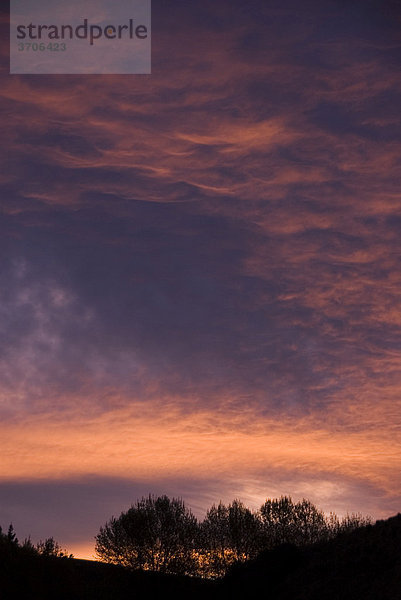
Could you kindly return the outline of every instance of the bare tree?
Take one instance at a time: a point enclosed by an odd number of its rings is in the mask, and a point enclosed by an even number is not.
[[[220,502],[218,506],[214,505],[209,509],[201,526],[202,544],[202,553],[205,570],[217,577],[222,576],[230,565],[237,561],[244,561],[256,555],[257,551],[257,534],[259,526],[256,516],[237,499],[227,506]]]
[[[261,549],[269,549],[284,543],[291,543],[300,546],[318,541],[327,537],[327,526],[324,513],[316,508],[311,502],[305,499],[295,504],[290,497],[283,496],[279,499],[267,499],[265,503],[261,506],[259,513],[261,524],[261,530],[260,543]]]
[[[157,497],[149,496],[138,501],[117,518],[113,517],[101,528],[96,538],[96,551],[99,558],[104,561],[129,567],[179,574],[195,574],[206,577],[223,577],[231,565],[254,558],[260,551],[272,549],[283,544],[303,546],[331,538],[344,531],[355,529],[371,522],[369,518],[353,514],[340,520],[333,512],[328,518],[307,499],[297,502],[286,496],[276,499],[267,499],[258,511],[253,512],[237,499],[227,506],[221,502],[208,510],[204,519],[200,524],[180,499],[170,499],[166,496]]]
[[[113,518],[100,528],[100,532],[96,537],[96,554],[103,560],[110,563],[119,564],[133,568],[141,568],[164,572],[188,574],[194,572],[197,567],[194,551],[197,534],[197,520],[181,499],[170,499],[166,496],[156,497],[150,495],[136,502],[128,511],[121,513],[120,518]]]

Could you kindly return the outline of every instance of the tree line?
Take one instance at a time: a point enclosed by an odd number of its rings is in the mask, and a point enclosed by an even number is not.
[[[340,520],[334,512],[326,515],[307,499],[295,503],[291,497],[283,496],[278,499],[267,499],[259,509],[254,512],[237,499],[227,505],[220,502],[207,510],[205,518],[200,522],[181,499],[150,495],[139,500],[117,518],[113,517],[101,528],[95,539],[95,551],[100,560],[132,568],[212,578],[222,577],[234,563],[243,562],[254,558],[263,551],[270,550],[283,544],[290,544],[300,547],[334,538],[341,532],[353,530],[371,523],[371,519],[358,514],[348,515]]]
[[[23,552],[27,555],[36,555],[48,557],[67,558],[73,558],[73,554],[68,554],[66,550],[61,547],[53,537],[46,538],[43,542],[41,539],[38,543],[33,544],[30,537],[24,539],[22,543],[19,542],[12,524],[10,524],[7,533],[3,532],[1,525],[0,528],[0,557],[4,554],[9,554],[15,551]]]

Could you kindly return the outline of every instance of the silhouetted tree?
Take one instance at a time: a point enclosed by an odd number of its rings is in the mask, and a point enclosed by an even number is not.
[[[14,530],[12,523],[9,526],[8,531],[6,536],[7,542],[11,545],[19,546],[18,545],[19,543]]]
[[[316,508],[312,503],[304,499],[300,502],[294,503],[290,497],[283,496],[279,499],[268,499],[261,507],[259,512],[261,525],[260,546],[261,549],[270,549],[281,544],[288,543],[300,546],[316,542],[327,537],[327,526],[324,513]]]
[[[259,524],[257,519],[253,512],[238,500],[234,500],[228,507],[229,530],[230,538],[230,544],[236,560],[247,560],[255,555],[258,550],[256,540],[259,528]]]
[[[66,550],[61,548],[61,546],[55,541],[53,537],[48,538],[44,541],[40,540],[40,542],[36,544],[36,549],[39,554],[45,556],[51,556],[61,558],[67,557],[72,559],[73,555],[72,554],[68,554]]]
[[[201,562],[204,574],[208,576],[212,575],[216,577],[221,577],[226,571],[228,567],[233,561],[233,557],[230,548],[229,513],[227,506],[220,502],[218,506],[214,505],[207,511],[206,516],[200,527],[200,553],[202,557]]]
[[[66,550],[63,550],[59,544],[55,541],[53,537],[49,538],[34,545],[31,540],[30,536],[24,540],[24,541],[21,545],[17,538],[12,524],[10,524],[7,534],[4,534],[0,525],[0,549],[4,555],[16,554],[20,556],[34,555],[38,556],[38,555],[47,557],[51,556],[60,558],[63,557],[73,558],[73,554],[68,554]]]
[[[197,564],[194,552],[197,535],[197,520],[181,499],[170,499],[166,496],[156,497],[150,495],[141,499],[127,511],[122,513],[118,519],[113,517],[101,528],[96,538],[95,550],[100,559],[110,563],[119,564],[133,568],[141,568],[164,572],[185,574],[196,572]]]
[[[23,550],[32,554],[38,554],[37,546],[34,545],[31,540],[30,535],[29,537],[24,539],[24,541],[21,545],[21,547]]]
[[[206,572],[215,576],[222,576],[233,562],[247,560],[256,555],[258,548],[257,544],[259,524],[256,516],[237,499],[227,506],[220,502],[218,506],[214,505],[208,510],[205,519],[201,525],[202,563]]]
[[[332,511],[326,519],[326,523],[328,532],[327,538],[333,538],[344,532],[350,532],[365,526],[373,524],[370,516],[364,516],[359,513],[351,513],[351,515],[347,514],[341,519],[334,513]]]
[[[293,543],[297,545],[305,545],[315,543],[324,539],[325,539],[327,526],[325,516],[323,512],[316,508],[310,501],[304,499],[294,505],[295,519],[295,529],[297,538],[295,538]]]
[[[267,499],[258,511],[253,512],[237,499],[227,505],[220,503],[211,507],[200,525],[181,500],[170,500],[167,496],[157,497],[150,496],[139,501],[117,518],[113,517],[101,528],[96,538],[96,551],[99,558],[104,561],[129,567],[179,574],[195,574],[205,577],[222,577],[232,565],[254,559],[261,551],[270,551],[284,544],[301,547],[321,542],[370,523],[371,519],[353,514],[341,520],[332,512],[328,518],[307,499],[295,503],[290,497],[284,496],[278,499]]]

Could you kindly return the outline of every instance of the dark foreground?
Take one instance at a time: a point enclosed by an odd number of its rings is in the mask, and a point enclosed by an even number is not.
[[[131,572],[122,568],[90,561],[27,555],[19,549],[11,552],[3,548],[0,557],[0,600],[9,600],[19,597],[31,600],[54,599],[84,600],[161,599],[171,595],[178,599],[220,599],[315,600],[401,600],[401,515],[392,518],[341,536],[329,542],[301,549],[291,546],[283,546],[261,555],[253,561],[235,566],[223,581],[213,582],[187,577],[170,576],[147,572]]]

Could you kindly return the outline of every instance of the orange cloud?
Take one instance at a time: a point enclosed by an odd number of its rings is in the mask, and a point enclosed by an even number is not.
[[[186,478],[195,473],[198,479],[217,478],[223,481],[258,480],[272,471],[286,474],[289,481],[297,472],[305,483],[319,473],[326,482],[355,479],[380,488],[388,497],[398,493],[401,453],[398,427],[388,425],[397,411],[391,401],[375,408],[374,403],[348,404],[346,408],[340,403],[323,415],[293,419],[283,416],[272,419],[245,409],[242,415],[220,407],[217,411],[188,413],[179,409],[173,399],[157,403],[133,403],[130,407],[87,418],[79,413],[60,416],[52,415],[31,418],[27,422],[2,425],[2,479],[7,480],[74,478],[87,474],[137,479],[157,480],[170,476]],[[315,488],[314,496],[319,496],[319,489]]]

